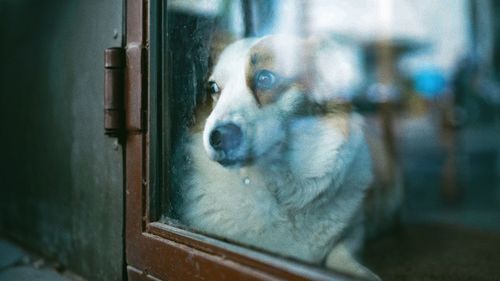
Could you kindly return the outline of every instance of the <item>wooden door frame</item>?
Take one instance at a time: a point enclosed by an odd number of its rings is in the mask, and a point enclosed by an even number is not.
[[[126,59],[125,82],[125,125],[126,129],[125,142],[125,178],[126,228],[125,233],[127,273],[129,280],[312,280],[350,279],[345,275],[336,274],[301,263],[278,258],[265,254],[161,223],[151,221],[149,214],[150,178],[149,162],[150,126],[149,110],[151,98],[149,65],[151,36],[150,30],[151,16],[151,6],[156,0],[127,0],[126,5]]]

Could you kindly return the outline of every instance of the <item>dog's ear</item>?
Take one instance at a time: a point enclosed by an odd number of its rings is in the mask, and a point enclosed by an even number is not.
[[[353,94],[361,89],[364,77],[361,59],[359,55],[361,46],[352,39],[336,36],[337,37],[315,35],[306,39],[305,44],[311,64],[307,67],[311,68],[309,72],[312,78],[314,88],[312,92],[313,99],[318,102],[350,102]]]
[[[221,54],[226,47],[232,43],[238,40],[238,38],[232,34],[223,30],[216,29],[212,35],[211,40],[210,46],[209,63],[209,74],[211,73]]]

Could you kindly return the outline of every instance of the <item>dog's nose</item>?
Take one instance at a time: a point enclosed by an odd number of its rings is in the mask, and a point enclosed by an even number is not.
[[[243,137],[242,131],[240,127],[233,123],[226,123],[228,124],[221,125],[215,128],[211,133],[209,138],[209,142],[213,149],[217,151],[222,151],[226,152],[226,153],[239,147],[242,141],[242,135]]]

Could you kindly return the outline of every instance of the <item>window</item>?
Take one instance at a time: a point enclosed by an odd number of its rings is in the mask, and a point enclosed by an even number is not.
[[[127,100],[127,264],[130,278],[241,280],[274,278],[302,280],[401,278],[406,274],[427,279],[430,270],[437,279],[484,278],[500,275],[492,266],[500,257],[486,245],[500,245],[497,223],[500,213],[498,144],[499,98],[498,74],[494,60],[497,48],[494,13],[499,7],[490,2],[432,1],[303,1],[214,0],[210,1],[129,1],[127,15]],[[468,255],[494,257],[471,260],[455,258]],[[478,270],[461,269],[479,263]]]

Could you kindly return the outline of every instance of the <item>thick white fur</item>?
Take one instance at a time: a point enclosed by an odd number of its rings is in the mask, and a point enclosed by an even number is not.
[[[192,166],[188,175],[184,177],[180,188],[184,200],[179,213],[184,222],[195,229],[308,262],[321,264],[368,278],[378,278],[352,258],[361,245],[363,236],[363,201],[365,192],[373,181],[372,162],[369,149],[363,131],[363,119],[354,113],[347,114],[348,130],[332,126],[327,117],[315,116],[297,117],[286,113],[300,104],[303,93],[288,93],[284,98],[265,108],[259,108],[244,81],[245,53],[257,40],[244,40],[230,46],[222,56],[214,71],[212,78],[220,82],[223,91],[219,101],[207,120],[204,132],[191,134],[187,150],[190,155]],[[226,168],[212,160],[218,157],[207,142],[207,134],[218,122],[230,120],[242,126],[254,153],[259,156],[252,165],[239,168]]]

